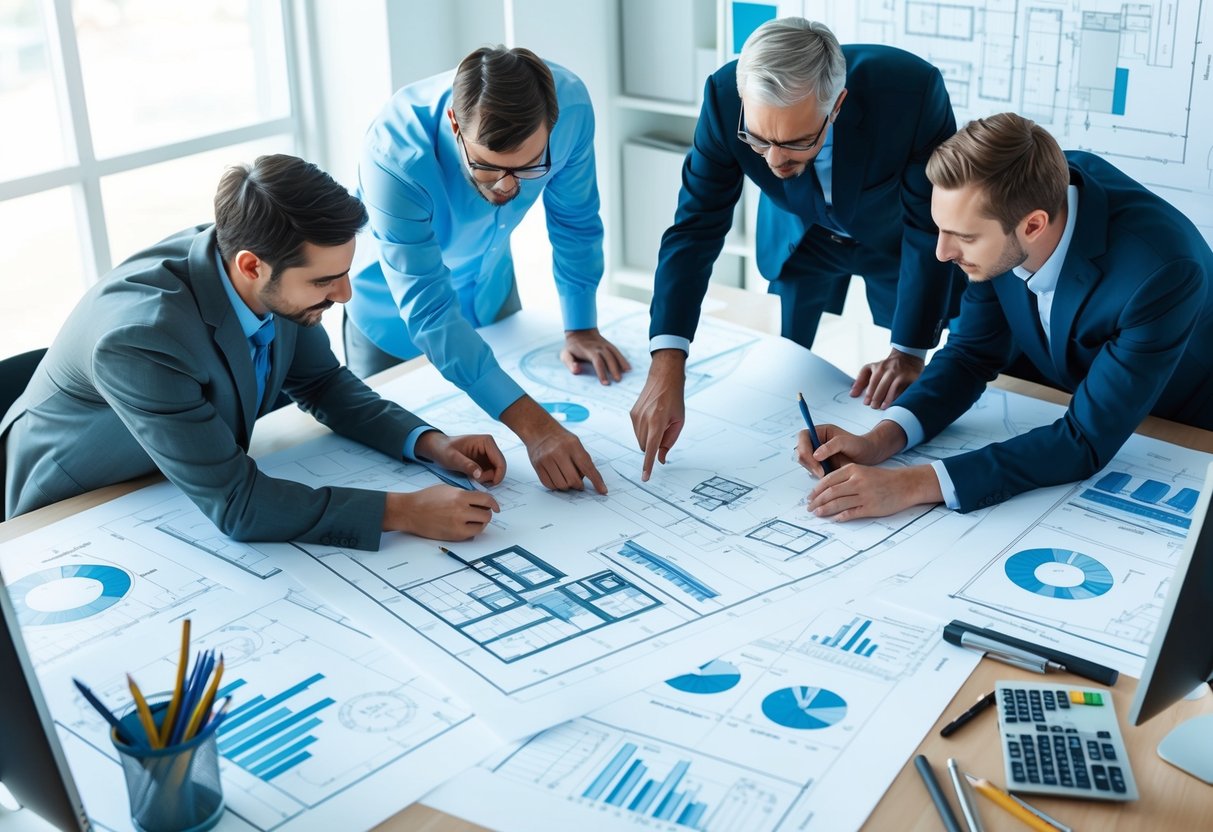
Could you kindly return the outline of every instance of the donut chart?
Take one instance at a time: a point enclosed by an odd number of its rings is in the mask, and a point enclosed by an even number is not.
[[[567,423],[584,421],[589,418],[590,412],[585,406],[571,402],[544,402],[540,405],[558,421]]]
[[[714,694],[726,691],[734,687],[739,683],[741,676],[740,670],[733,664],[719,660],[713,660],[699,667],[698,672],[686,674],[666,680],[667,685],[682,692],[694,694]]]
[[[763,700],[761,708],[764,715],[773,722],[786,728],[804,730],[815,730],[831,727],[846,717],[847,703],[842,697],[828,689],[808,686],[796,686],[778,690],[770,694]]]
[[[1097,597],[1104,594],[1114,586],[1114,579],[1109,569],[1099,560],[1081,553],[1059,548],[1036,548],[1017,552],[1007,560],[1004,567],[1007,577],[1015,584],[1025,590],[1046,597],[1068,600],[1081,600]]]
[[[22,577],[8,587],[19,622],[26,626],[52,625],[78,621],[100,613],[116,604],[127,595],[132,585],[131,576],[124,570],[114,566],[99,564],[74,564],[45,569]]]

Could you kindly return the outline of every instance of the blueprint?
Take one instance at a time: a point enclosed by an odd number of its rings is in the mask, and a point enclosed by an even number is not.
[[[1213,93],[1209,72],[1213,59],[1213,7],[1203,0],[1141,0],[1129,4],[1116,0],[859,0],[853,3],[807,0],[778,3],[780,14],[797,14],[828,23],[843,43],[878,43],[902,47],[933,63],[943,75],[960,126],[971,119],[1006,111],[1016,112],[1046,127],[1065,149],[1096,152],[1171,202],[1193,220],[1208,240],[1213,238]]]
[[[802,389],[821,419],[863,428],[880,417],[843,393],[850,381],[834,368],[791,343],[705,319],[688,367],[688,419],[677,446],[648,482],[640,482],[641,457],[626,414],[644,380],[639,365],[623,385],[604,387],[591,377],[571,375],[559,361],[558,324],[524,312],[486,331],[504,368],[525,380],[532,395],[580,436],[604,475],[610,495],[548,492],[540,486],[520,444],[453,392],[431,367],[411,373],[381,391],[404,402],[450,433],[493,431],[510,464],[507,480],[492,491],[502,508],[483,535],[442,552],[436,543],[390,534],[376,553],[312,544],[260,546],[278,564],[463,696],[496,732],[518,738],[584,713],[662,677],[671,665],[701,660],[801,619],[806,611],[888,575],[892,551],[938,552],[975,522],[938,508],[919,507],[888,518],[840,524],[810,516],[804,502],[812,481],[794,459],[795,438],[802,425],[794,396]],[[334,436],[260,460],[267,473],[333,484],[355,480],[366,487],[408,490],[418,485],[407,466],[368,456]],[[604,304],[604,333],[643,366],[648,316],[632,304]]]
[[[218,737],[226,807],[221,829],[274,830],[369,827],[393,814],[437,784],[480,759],[500,742],[469,710],[355,625],[345,614],[310,596],[253,548],[222,539],[170,484],[144,489],[0,546],[0,565],[51,712],[90,817],[103,829],[131,829],[122,772],[104,723],[71,686],[71,677],[83,678],[103,700],[117,707],[129,700],[124,673],[131,672],[148,693],[170,689],[175,678],[181,618],[191,618],[194,650],[213,648],[224,655],[226,670],[219,696],[232,695],[233,707]]]
[[[887,604],[860,600],[848,606],[817,609],[794,627],[760,639],[583,717],[549,729],[492,758],[426,797],[426,804],[503,832],[630,829],[771,832],[775,830],[841,830],[858,828],[979,659],[975,654],[943,643],[937,621]]]

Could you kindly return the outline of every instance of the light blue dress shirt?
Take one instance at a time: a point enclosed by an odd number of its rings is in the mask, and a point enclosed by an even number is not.
[[[834,216],[832,202],[832,149],[833,127],[832,122],[825,132],[821,149],[812,163],[821,188],[831,229],[842,236],[848,236]],[[669,348],[678,349],[689,355],[691,341],[683,337],[661,334],[650,339],[650,352]],[[904,353],[925,359],[928,351],[924,349],[909,348],[893,343],[892,347]]]
[[[248,306],[236,291],[220,254],[216,248],[215,257],[216,267],[222,279],[222,284],[235,312],[242,331],[248,342],[250,353],[250,359],[254,360],[255,347],[251,339],[254,333],[274,320],[273,312],[268,312],[263,316],[258,316]],[[406,438],[403,456],[407,460],[417,461],[414,451],[418,439],[424,433],[435,428],[428,426],[418,426]]]
[[[1024,281],[1037,298],[1038,311],[1045,336],[1048,342],[1052,302],[1076,224],[1078,205],[1078,188],[1072,184],[1067,190],[1067,218],[1063,233],[1055,250],[1035,273],[1029,272],[1021,266],[1013,267],[1012,272]],[[918,418],[908,409],[894,405],[885,412],[885,419],[900,425],[908,438],[904,449],[912,448],[923,441],[924,431]],[[937,476],[945,505],[954,510],[960,507],[958,495],[943,460],[935,460],[931,465]]]
[[[597,326],[595,294],[603,272],[602,234],[593,145],[594,117],[587,89],[574,73],[551,63],[560,113],[550,136],[551,171],[541,179],[520,181],[520,195],[504,205],[494,207],[473,186],[448,120],[453,71],[401,88],[367,130],[359,170],[359,193],[370,215],[369,232],[360,239],[361,259],[353,275],[353,298],[346,309],[354,324],[382,350],[404,359],[424,352],[440,371],[495,419],[525,391],[502,370],[475,328],[495,321],[515,284],[509,237],[542,192],[553,256],[553,270],[566,330],[588,329]]]

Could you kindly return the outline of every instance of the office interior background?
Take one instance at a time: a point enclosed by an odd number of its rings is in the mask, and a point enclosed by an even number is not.
[[[523,45],[579,74],[591,92],[597,119],[596,149],[608,269],[601,290],[644,300],[651,281],[661,234],[673,217],[682,156],[692,136],[705,76],[736,55],[746,34],[767,18],[796,13],[830,23],[842,41],[898,44],[934,62],[944,75],[959,120],[1010,109],[1036,119],[1056,134],[1064,147],[1097,151],[1166,197],[1213,237],[1213,151],[1202,127],[1213,118],[1208,48],[1184,29],[1185,3],[1157,0],[1128,5],[1082,0],[1042,0],[1026,10],[1004,0],[968,0],[947,4],[917,0],[739,2],[706,0],[341,0],[0,0],[0,224],[5,242],[0,257],[8,297],[0,309],[0,356],[47,345],[85,288],[133,252],[185,227],[211,220],[213,191],[224,166],[273,151],[308,157],[353,189],[361,135],[395,88],[454,67],[464,54],[483,44]],[[858,280],[842,319],[826,316],[816,351],[848,372],[887,346],[887,334],[871,325]],[[556,303],[541,202],[511,239],[524,305]],[[746,190],[713,280],[764,293],[747,230],[755,224],[756,192]],[[337,333],[341,314],[332,312],[324,324]]]

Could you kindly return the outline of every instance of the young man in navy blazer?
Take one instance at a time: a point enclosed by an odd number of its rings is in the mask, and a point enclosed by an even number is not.
[[[1030,489],[1086,479],[1107,464],[1147,414],[1213,430],[1213,301],[1207,285],[1213,270],[1213,253],[1192,223],[1175,208],[1097,156],[1079,150],[1063,153],[1051,135],[1034,123],[1010,112],[971,122],[934,152],[926,171],[933,185],[932,214],[940,230],[936,256],[957,263],[969,277],[958,324],[923,374],[873,430],[860,437],[828,424],[818,428],[824,443],[815,453],[804,431],[798,449],[802,465],[820,477],[822,460],[833,458],[836,471],[822,478],[810,496],[809,511],[842,520],[891,514],[911,505],[942,501],[961,512],[990,506]],[[1046,383],[1074,394],[1068,409],[1059,420],[1010,439],[926,465],[897,469],[868,468],[938,433],[964,413],[1000,371],[1025,358]]]
[[[955,117],[939,70],[907,52],[885,46],[841,45],[825,25],[794,16],[764,23],[747,40],[739,57],[708,78],[692,148],[686,159],[674,223],[663,236],[655,278],[650,327],[652,361],[647,381],[631,413],[638,444],[646,452],[641,476],[647,480],[655,460],[662,462],[680,434],[685,414],[685,365],[714,262],[719,254],[746,178],[761,189],[755,240],[759,269],[782,300],[782,335],[811,348],[822,311],[840,312],[851,275],[862,275],[874,323],[892,330],[889,355],[864,366],[851,393],[875,407],[887,407],[922,371],[927,350],[937,344],[942,327],[956,312],[964,281],[954,266],[934,259],[935,228],[930,215],[930,187],[924,167],[934,148],[955,132]]]

